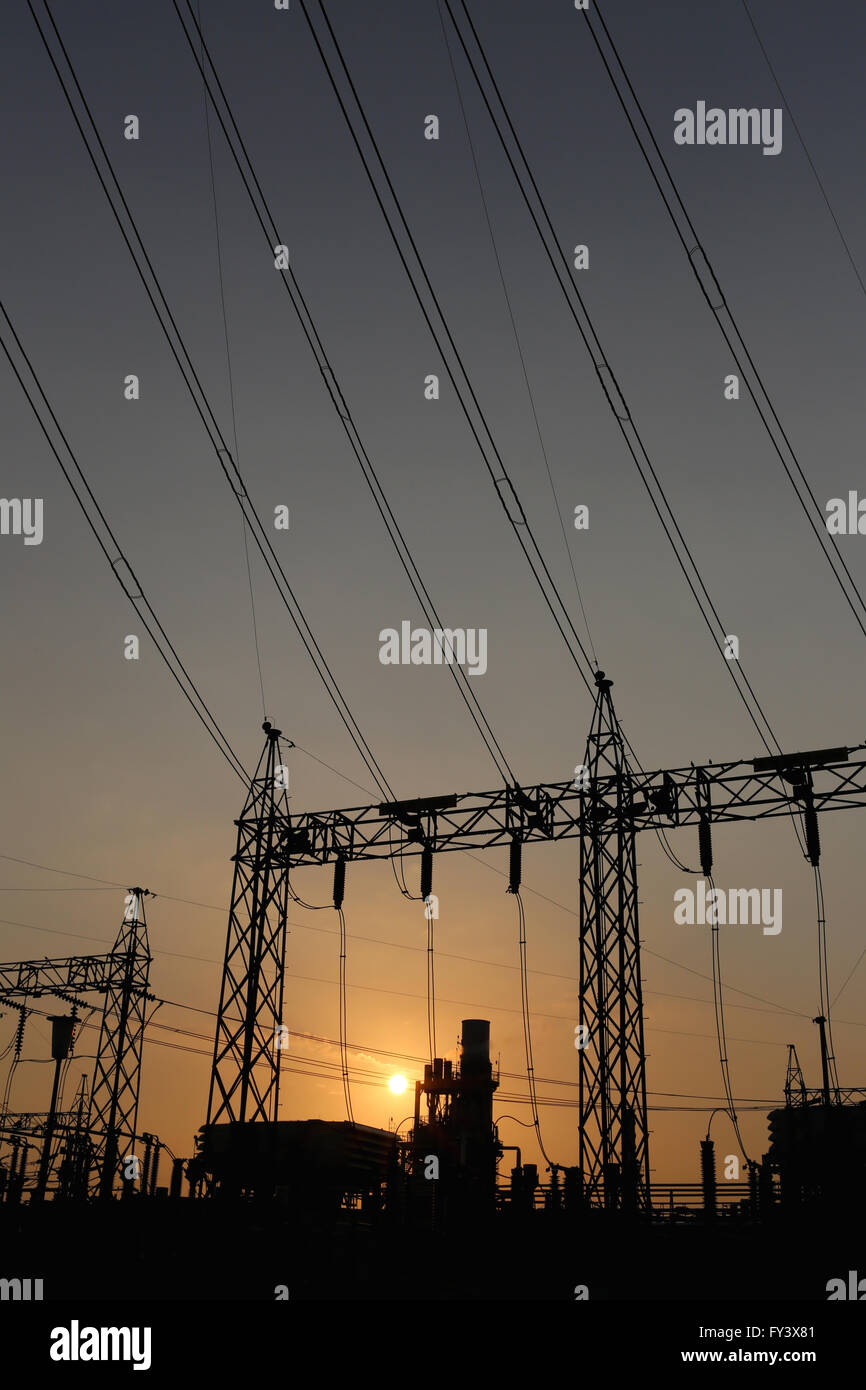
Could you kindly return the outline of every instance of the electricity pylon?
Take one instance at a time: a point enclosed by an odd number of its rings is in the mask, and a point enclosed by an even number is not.
[[[276,1120],[279,1094],[279,1065],[278,1042],[281,1038],[288,882],[285,848],[290,831],[287,790],[288,774],[280,752],[281,731],[264,722],[266,742],[239,821],[230,913],[208,1103],[207,1124],[230,1121]]]
[[[639,935],[635,832],[633,812],[634,791],[610,691],[613,683],[599,670],[595,675],[598,694],[586,752],[580,864],[580,949],[579,1004],[583,1046],[579,1048],[580,1166],[586,1200],[609,1207],[646,1208],[649,1198],[649,1160]]]
[[[148,892],[138,887],[129,890],[120,930],[110,953],[0,964],[0,1002],[50,995],[71,1002],[79,996],[95,993],[103,996],[103,1011],[84,1143],[90,1154],[89,1190],[110,1198],[118,1172],[118,1154],[134,1154],[146,1005],[151,996],[148,992],[150,957],[143,901]]]
[[[94,1148],[99,1196],[111,1197],[119,1166],[118,1160],[134,1156],[150,959],[144,903],[149,891],[138,887],[130,889],[120,930],[110,956],[112,968],[108,982],[91,1093],[88,1127]]]
[[[207,1121],[275,1120],[280,1061],[274,1038],[281,1021],[288,872],[293,865],[336,864],[335,903],[342,900],[342,879],[347,861],[422,854],[422,897],[431,893],[433,854],[580,837],[580,973],[579,1018],[587,1044],[580,1049],[580,1154],[584,1190],[588,1203],[644,1211],[649,1205],[649,1158],[637,897],[635,833],[696,827],[701,867],[712,870],[711,823],[795,816],[802,818],[810,863],[819,861],[818,812],[866,807],[866,760],[850,758],[862,745],[647,772],[630,768],[610,693],[612,682],[598,671],[596,701],[587,748],[585,779],[523,787],[506,785],[494,791],[421,798],[289,817],[284,785],[277,778],[280,733],[265,723],[266,743],[238,828],[238,846]]]

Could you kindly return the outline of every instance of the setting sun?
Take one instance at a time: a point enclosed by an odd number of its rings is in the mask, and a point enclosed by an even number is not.
[[[390,1091],[395,1094],[401,1094],[406,1091],[408,1083],[405,1077],[398,1074],[390,1078],[388,1084]]]

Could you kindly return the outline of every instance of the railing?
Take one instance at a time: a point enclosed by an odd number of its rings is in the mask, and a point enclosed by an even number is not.
[[[657,1216],[682,1216],[693,1215],[704,1210],[704,1196],[702,1183],[651,1184],[651,1199],[653,1214]],[[750,1201],[750,1187],[748,1181],[733,1181],[723,1180],[716,1185],[716,1210],[721,1215],[741,1212],[744,1204]]]
[[[655,1218],[667,1218],[675,1222],[693,1219],[704,1211],[703,1187],[700,1182],[653,1183],[650,1190],[652,1213]],[[498,1186],[496,1196],[497,1208],[503,1211],[517,1207],[541,1211],[556,1205],[564,1209],[566,1201],[562,1184],[556,1190],[548,1183],[540,1183],[530,1192],[521,1192],[508,1185]],[[748,1181],[723,1181],[716,1186],[716,1212],[721,1217],[739,1216],[747,1212],[751,1194]]]

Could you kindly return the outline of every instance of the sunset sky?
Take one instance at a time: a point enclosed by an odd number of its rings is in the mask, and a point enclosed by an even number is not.
[[[0,535],[4,709],[0,732],[0,958],[11,961],[103,950],[118,933],[127,885],[145,885],[158,1010],[146,1044],[139,1124],[187,1156],[205,1111],[241,786],[193,716],[112,576],[4,357],[0,359],[3,496],[44,498],[43,543]],[[0,101],[11,138],[1,148],[3,301],[79,462],[166,630],[246,768],[260,757],[264,713],[302,748],[290,751],[291,808],[298,813],[380,800],[254,550],[250,559],[266,706],[262,709],[240,515],[124,246],[26,4],[0,11]],[[790,751],[862,743],[865,645],[748,399],[724,400],[723,380],[734,369],[586,31],[570,0],[475,0],[469,7],[563,246],[589,245],[590,269],[574,273],[677,517],[781,746]],[[396,255],[300,9],[202,0],[200,19],[220,77],[349,406],[431,595],[449,626],[487,629],[487,670],[470,683],[523,783],[567,780],[583,757],[592,708],[503,513]],[[216,192],[240,468],[261,518],[287,504],[292,525],[271,540],[356,719],[398,796],[493,790],[499,777],[444,667],[381,665],[379,631],[424,620],[378,516],[211,113]],[[607,0],[605,15],[665,157],[820,505],[863,486],[865,297],[786,111],[782,151],[674,144],[677,108],[783,106],[741,2]],[[467,70],[456,64],[502,267],[595,648],[629,738],[647,769],[757,756],[765,752],[710,639],[620,436]],[[529,519],[582,638],[585,630],[505,303],[435,2],[355,4],[325,3],[411,228]],[[141,6],[58,0],[51,8],[145,244],[226,439],[232,424],[202,84],[170,0]],[[817,943],[813,879],[787,820],[714,830],[717,887],[782,889],[785,921],[778,936],[749,925],[721,930],[729,1054],[743,1137],[753,1157],[767,1150],[766,1111],[781,1102],[788,1042],[796,1043],[808,1085],[819,1085]],[[638,841],[653,1179],[698,1180],[698,1142],[723,1094],[714,1032],[709,929],[674,924],[674,892],[694,885],[645,833]],[[355,1119],[378,1127],[406,1120],[427,1050],[424,907],[401,897],[388,863],[347,867],[348,1019]],[[453,1058],[462,1017],[488,1018],[501,1074],[501,1138],[541,1162],[530,1129],[520,1017],[517,907],[505,891],[506,853],[435,859],[438,1050]],[[753,17],[856,262],[866,266],[862,75],[866,12],[853,3],[750,0]],[[525,850],[524,872],[535,1066],[546,1149],[558,1163],[577,1162],[577,840]],[[280,1118],[346,1118],[338,1067],[337,914],[290,907],[285,1020],[292,1034]],[[838,1074],[842,1085],[866,1084],[866,968],[861,907],[865,818],[852,811],[821,820],[832,996]],[[11,1109],[47,1109],[51,1067],[35,1059],[16,1070]],[[305,869],[292,879],[306,902],[330,902],[331,870]],[[837,538],[858,585],[866,584],[866,537]],[[29,1020],[24,1057],[48,1058],[48,1024]],[[96,1042],[85,1029],[66,1083],[67,1102]],[[684,863],[697,864],[697,833],[689,828],[670,837]],[[720,1155],[737,1152],[731,1124],[717,1115],[712,1128]],[[17,1011],[0,1017],[0,1052],[14,1035]],[[424,377],[441,374],[441,399],[424,400]],[[142,635],[140,660],[124,660],[124,637]],[[123,399],[127,374],[140,376],[141,400]],[[569,524],[576,505],[590,507],[588,531]],[[140,117],[139,141],[122,138],[128,113]],[[402,1098],[386,1088],[395,1071],[411,1081]],[[440,140],[423,138],[428,114],[440,116]],[[418,858],[407,860],[408,885],[418,893]]]

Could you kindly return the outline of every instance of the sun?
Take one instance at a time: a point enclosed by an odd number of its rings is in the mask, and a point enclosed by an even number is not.
[[[397,1095],[404,1093],[407,1089],[408,1083],[406,1079],[403,1075],[398,1074],[391,1077],[388,1082],[388,1086],[391,1092]]]

